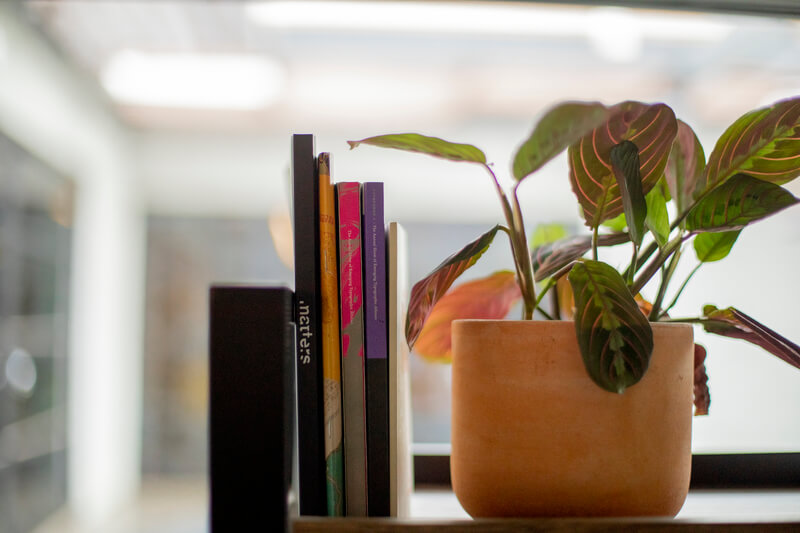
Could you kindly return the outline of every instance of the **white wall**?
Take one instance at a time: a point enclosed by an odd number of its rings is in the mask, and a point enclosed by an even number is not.
[[[101,96],[75,72],[20,18],[20,9],[10,2],[1,2],[0,11],[0,129],[37,156],[75,181],[76,193],[73,234],[68,385],[68,489],[70,508],[80,522],[95,523],[105,519],[138,492],[140,471],[142,324],[144,261],[143,253],[144,219],[138,184],[134,176],[127,133],[110,113]]]

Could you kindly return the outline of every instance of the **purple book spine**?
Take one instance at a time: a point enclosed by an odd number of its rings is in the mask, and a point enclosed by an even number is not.
[[[388,353],[386,307],[386,254],[385,247],[386,237],[384,217],[384,188],[381,182],[368,182],[363,184],[362,198],[363,202],[363,249],[365,305],[365,355],[367,359],[386,359]]]
[[[384,183],[368,182],[362,185],[362,232],[365,339],[367,429],[368,516],[389,516],[390,512],[389,400],[389,382],[387,312],[386,300],[387,294],[386,234],[384,220]]]

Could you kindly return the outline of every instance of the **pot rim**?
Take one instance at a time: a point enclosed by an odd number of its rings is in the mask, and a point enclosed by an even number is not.
[[[559,324],[574,326],[574,320],[522,320],[500,319],[455,319],[452,323],[466,323],[481,324],[502,323],[512,325],[516,325],[535,324],[539,326]],[[651,327],[660,328],[671,328],[680,329],[693,328],[693,324],[681,322],[660,322],[649,322]]]

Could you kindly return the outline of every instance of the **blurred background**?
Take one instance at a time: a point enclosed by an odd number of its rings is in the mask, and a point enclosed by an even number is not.
[[[511,156],[544,110],[564,99],[598,100],[609,105],[626,99],[666,102],[697,131],[707,155],[724,129],[745,111],[800,93],[800,21],[794,0],[655,2],[696,8],[691,11],[625,8],[646,2],[613,2],[616,6],[523,2],[193,1],[36,1],[0,3],[0,531],[204,531],[207,519],[207,291],[213,281],[292,282],[288,173],[291,133],[315,133],[318,150],[332,151],[334,180],[380,180],[386,182],[388,219],[403,222],[410,236],[410,279],[417,280],[450,254],[503,218],[491,184],[479,168],[367,147],[350,152],[345,141],[383,133],[414,131],[480,146],[506,180]],[[800,452],[800,373],[750,345],[697,333],[709,352],[711,416],[695,420],[695,453]],[[706,265],[692,281],[674,315],[697,316],[703,304],[734,305],[798,342],[800,211],[787,210],[746,230],[725,262]],[[449,453],[449,367],[413,358],[414,436],[418,450]],[[577,233],[583,231],[562,156],[519,189],[528,226],[556,221]],[[509,251],[501,239],[468,275],[475,277],[511,267]],[[628,250],[600,257],[625,263]],[[675,278],[683,278],[693,266],[691,257]]]

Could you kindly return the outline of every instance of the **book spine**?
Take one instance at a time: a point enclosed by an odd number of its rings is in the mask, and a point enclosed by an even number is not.
[[[384,217],[384,183],[368,182],[362,185],[362,214],[365,346],[367,410],[368,508],[369,516],[390,516],[389,444],[389,383],[386,290],[387,267],[386,262],[386,235]]]
[[[337,233],[334,191],[330,174],[330,154],[322,153],[318,156],[320,216],[320,251],[322,310],[322,335],[325,451],[327,503],[328,516],[344,516],[344,482],[342,432],[343,434],[341,399],[341,360],[340,356],[338,276],[336,243]]]
[[[327,515],[324,451],[321,344],[321,316],[319,212],[319,185],[313,135],[294,135],[292,139],[295,275],[295,307],[297,334],[297,390],[298,432],[299,446],[298,450],[300,509],[302,515]]]
[[[364,346],[360,202],[360,186],[355,181],[337,184],[337,203],[339,246],[340,296],[344,441],[346,512],[347,516],[367,516],[367,477]]]
[[[410,500],[413,489],[413,465],[411,452],[412,432],[410,389],[410,373],[409,350],[405,336],[405,321],[409,290],[408,272],[407,239],[405,231],[400,224],[393,222],[389,224],[387,241],[389,270],[388,283],[389,353],[390,465],[391,516],[404,518],[410,516]]]

